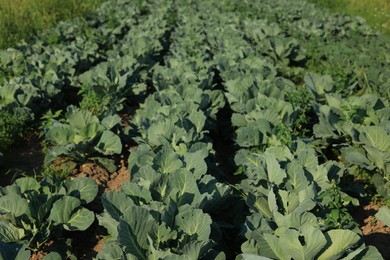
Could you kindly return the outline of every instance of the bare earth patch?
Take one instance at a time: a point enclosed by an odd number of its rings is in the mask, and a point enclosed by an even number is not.
[[[376,214],[380,207],[371,202],[362,202],[362,206],[354,208],[351,212],[351,215],[358,221],[359,225],[364,237],[365,243],[369,245],[375,246],[382,255],[384,259],[390,259],[390,227],[385,226],[384,224],[375,218],[375,214]]]
[[[106,192],[110,190],[119,190],[122,183],[130,180],[130,173],[127,169],[125,165],[124,160],[122,159],[119,166],[117,171],[113,173],[109,173],[107,170],[95,163],[87,163],[79,167],[79,169],[72,173],[72,177],[88,177],[94,180],[98,184],[100,192]]]
[[[47,254],[42,252],[36,252],[32,254],[30,258],[30,260],[40,260],[44,258]]]
[[[124,159],[122,157],[117,171],[113,173],[109,173],[107,170],[94,163],[87,163],[81,166],[72,173],[70,177],[88,177],[94,180],[98,184],[99,188],[98,196],[96,198],[89,206],[90,209],[97,213],[104,211],[100,200],[101,194],[110,190],[120,190],[122,183],[129,181],[131,176],[130,173],[126,167]],[[77,235],[73,239],[72,246],[79,260],[80,259],[91,259],[97,255],[101,251],[105,241],[103,238],[104,228],[100,227],[96,221],[88,230]]]

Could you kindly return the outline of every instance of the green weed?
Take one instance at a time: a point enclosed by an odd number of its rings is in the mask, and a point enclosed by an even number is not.
[[[5,110],[1,111],[0,112],[0,152],[5,152],[9,147],[15,140],[17,138],[21,136],[23,131],[23,124],[25,121],[20,118],[18,114],[13,114]]]

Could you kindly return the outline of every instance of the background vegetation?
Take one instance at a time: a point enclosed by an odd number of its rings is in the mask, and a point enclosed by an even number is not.
[[[82,16],[94,9],[105,0],[85,0],[81,1],[75,0],[0,0],[0,48],[6,48],[12,46],[17,42],[23,39],[26,39],[38,31],[51,26],[57,22],[77,16]],[[308,1],[336,12],[346,13],[363,17],[375,29],[390,35],[390,0],[308,0]]]
[[[366,20],[368,24],[377,30],[385,33],[390,35],[390,0],[308,0],[308,1],[316,4],[319,6],[324,7],[336,12],[344,13],[362,17]]]
[[[86,14],[101,4],[104,0],[31,0],[0,0],[0,48],[6,48],[12,46],[17,42],[23,39],[26,39],[41,29],[47,28],[55,24],[56,22],[77,16],[81,16]]]

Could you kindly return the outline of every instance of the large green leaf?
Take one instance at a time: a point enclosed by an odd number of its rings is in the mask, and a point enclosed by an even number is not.
[[[108,171],[111,173],[115,172],[118,168],[114,159],[112,159],[104,157],[91,157],[90,159],[106,169]]]
[[[99,123],[99,119],[95,116],[89,111],[85,110],[80,110],[73,106],[69,106],[71,107],[68,107],[66,115],[68,123],[72,126],[77,128],[78,129],[82,129],[86,127],[88,125],[94,123]]]
[[[124,212],[122,217],[121,217],[118,229],[118,239],[121,244],[125,247],[125,251],[135,256],[139,259],[147,259],[146,254],[149,247],[148,242],[148,236],[154,225],[157,225],[156,222],[151,215],[147,210],[138,206],[131,206]]]
[[[15,181],[15,182],[20,188],[21,193],[26,193],[26,191],[38,191],[41,186],[37,180],[31,177],[23,177],[25,178],[20,178]]]
[[[159,171],[164,174],[167,174],[172,173],[182,167],[183,165],[182,161],[180,160],[178,156],[172,149],[167,148],[160,151],[155,158],[154,163]]]
[[[122,215],[125,210],[130,206],[134,205],[134,203],[131,198],[127,197],[125,193],[111,190],[105,193],[101,196],[101,200],[103,205],[105,209],[115,220],[119,221],[119,219]]]
[[[201,150],[193,153],[188,153],[184,154],[184,159],[186,166],[185,166],[187,170],[191,171],[198,178],[199,178],[205,174],[206,174],[207,170],[207,165],[205,161],[205,155],[204,151]]]
[[[236,136],[236,141],[239,146],[244,147],[255,147],[267,143],[267,137],[264,133],[267,131],[261,132],[259,128],[261,126],[247,125],[249,126],[239,128],[236,132],[237,138]],[[261,124],[266,126],[262,127],[267,129],[269,128],[269,124],[266,120],[263,120]]]
[[[191,209],[193,210],[188,210],[177,215],[175,221],[176,225],[178,226],[180,230],[191,237],[201,241],[207,241],[210,239],[211,227],[212,220],[208,214],[203,213],[203,211],[199,209]]]
[[[304,225],[301,230],[301,235],[298,231],[291,229],[287,229],[280,237],[280,244],[282,244],[285,252],[294,259],[316,259],[316,257],[326,244],[327,242],[325,238],[320,229],[315,228],[309,225]]]
[[[281,228],[290,228],[300,230],[302,229],[304,225],[311,225],[309,226],[314,227],[318,228],[319,226],[316,216],[309,212],[295,212],[288,214],[284,215],[278,212],[273,212],[274,221],[280,229]]]
[[[287,169],[288,179],[289,182],[295,190],[300,191],[306,189],[309,184],[309,182],[306,177],[305,174],[304,170],[301,165],[301,164],[296,161],[293,161],[287,165]]]
[[[98,143],[95,147],[95,149],[105,155],[107,155],[120,154],[122,150],[122,144],[120,139],[118,135],[115,134],[111,131],[108,130],[104,131]]]
[[[213,247],[213,244],[208,241],[190,241],[192,242],[186,244],[183,248],[182,250],[184,255],[188,256],[191,259],[200,259],[205,256],[203,255]]]
[[[29,208],[28,201],[17,194],[15,193],[11,193],[4,196],[0,197],[0,214],[10,214],[16,217],[18,217],[29,212]]]
[[[347,257],[342,258],[342,260],[354,260],[358,259],[371,260],[383,260],[383,258],[376,247],[372,246],[365,247],[363,244],[361,247],[353,251],[346,256]]]
[[[22,240],[25,234],[24,229],[19,228],[14,225],[10,222],[6,220],[0,220],[0,241],[7,243],[18,242]]]
[[[316,97],[320,97],[324,95],[326,93],[332,92],[333,88],[333,82],[332,78],[328,75],[324,75],[324,76],[318,74],[312,73],[308,73],[304,78],[306,85],[312,92]]]
[[[231,119],[232,125],[238,127],[245,127],[248,123],[247,119],[246,118],[243,114],[233,113]]]
[[[273,234],[271,234],[265,233],[263,236],[264,241],[272,251],[276,258],[279,259],[287,260],[288,258],[284,249],[281,245],[279,238]],[[265,247],[265,245],[261,245],[264,247]]]
[[[299,162],[307,169],[310,171],[315,171],[318,165],[318,157],[315,152],[315,151],[312,147],[300,140],[298,140],[297,143],[297,148],[296,152],[298,157]]]
[[[287,160],[292,161],[294,157],[290,149],[286,146],[272,146],[266,149],[266,153],[271,155],[275,156],[278,161],[285,161]]]
[[[94,222],[95,216],[93,212],[85,208],[79,208],[76,212],[72,214],[69,220],[65,223],[64,222],[64,227],[66,230],[73,231],[83,231],[85,230]]]
[[[153,225],[152,229],[150,231],[150,237],[152,240],[154,245],[158,248],[160,248],[162,245],[170,240],[175,240],[177,237],[177,232],[173,230],[164,223],[163,223],[159,225]]]
[[[242,149],[238,151],[235,156],[235,163],[238,165],[247,165],[252,168],[258,168],[262,161],[262,157],[255,153],[251,153],[249,150],[245,149]]]
[[[166,140],[169,140],[174,131],[175,127],[174,122],[171,120],[165,120],[163,121],[159,121],[153,124],[147,129],[147,133],[149,144],[154,146],[158,146],[166,142]]]
[[[345,230],[337,229],[335,230],[331,230],[325,233],[326,238],[328,243],[325,251],[320,255],[318,259],[320,260],[337,259],[345,253],[347,249],[358,243],[361,238],[358,234],[349,230]]]
[[[286,172],[282,169],[281,169],[280,165],[275,157],[267,154],[265,158],[267,167],[267,171],[268,179],[270,182],[278,185],[282,183],[283,181],[287,176]]]
[[[328,177],[328,170],[325,165],[319,165],[315,171],[311,171],[310,173],[312,176],[314,180],[321,190],[325,190],[329,188],[331,186]]]
[[[360,133],[359,140],[365,144],[376,148],[381,151],[386,152],[390,152],[390,135],[386,132],[385,128],[378,126],[365,126],[360,129]]]
[[[334,135],[334,130],[335,130],[331,124],[327,122],[320,121],[320,123],[316,124],[313,126],[313,130],[315,137],[320,138],[324,138],[322,139],[328,138],[332,138],[335,134]]]
[[[174,189],[178,190],[177,196],[177,200],[176,202],[178,207],[179,207],[185,204],[191,204],[195,197],[200,196],[200,194],[196,181],[195,177],[191,173],[184,169],[176,172],[170,175],[168,181],[168,189],[170,190],[174,190]]]
[[[71,128],[70,126],[62,124],[55,124],[54,126],[50,128],[46,134],[46,139],[52,143],[56,145],[65,145],[71,143],[73,143],[75,135],[75,133]]]
[[[268,201],[264,198],[260,196],[255,196],[254,194],[250,193],[248,193],[246,202],[250,209],[260,213],[265,217],[268,219],[271,219],[272,215]]]
[[[130,149],[130,154],[128,160],[128,165],[130,172],[137,171],[139,167],[147,165],[150,166],[153,164],[153,160],[156,156],[149,146],[145,144],[141,144],[136,148],[134,149]]]
[[[9,104],[10,104],[16,100],[15,97],[16,92],[20,89],[20,86],[17,86],[13,84],[6,84],[5,86],[1,86],[0,91],[0,107],[4,107]]]
[[[138,205],[144,204],[148,204],[153,200],[151,194],[150,190],[139,185],[135,183],[130,182],[126,182],[122,184],[122,191],[128,196]]]
[[[54,202],[54,203],[52,208],[48,219],[53,221],[57,224],[64,224],[68,223],[71,218],[71,217],[76,210],[81,204],[80,200],[74,197],[70,196],[65,196]]]
[[[279,197],[284,209],[284,213],[287,214],[291,213],[292,212],[300,205],[299,201],[299,197],[298,192],[293,191],[291,192],[280,189],[281,190],[278,190]]]
[[[75,136],[73,141],[77,144],[81,142],[87,142],[91,140],[100,133],[104,130],[102,126],[98,123],[91,123],[79,130]]]
[[[368,160],[366,155],[365,154],[364,150],[353,147],[346,147],[348,148],[343,148],[341,151],[344,159],[349,163],[361,166],[361,167],[372,168],[372,163]]]
[[[95,181],[90,178],[84,177],[80,178],[77,178],[72,180],[66,181],[65,185],[67,190],[67,194],[69,195],[80,199],[82,204],[86,204],[92,202],[95,197],[96,197],[98,190],[98,186]]]
[[[72,152],[70,152],[74,147],[74,145],[59,145],[51,148],[48,152],[45,157],[45,165],[47,165],[51,163],[52,161],[56,160],[59,156],[64,155],[68,155]]]
[[[389,227],[390,227],[390,210],[387,206],[383,206],[385,207],[380,208],[378,212],[375,215],[375,217],[381,221],[384,224]]]
[[[121,117],[120,119],[119,115],[115,114],[116,115],[111,115],[104,118],[101,122],[101,124],[107,129],[105,130],[109,130],[111,129],[115,126],[121,122]]]
[[[194,125],[197,133],[200,133],[204,128],[205,123],[206,121],[206,117],[203,112],[199,111],[192,111],[188,117],[189,119]]]
[[[385,168],[389,168],[390,170],[390,152],[384,152],[378,149],[371,146],[366,146],[365,144],[364,148],[367,152],[367,156],[370,160],[370,161],[374,163],[376,167],[382,171],[385,172],[388,170]]]
[[[99,225],[102,226],[107,229],[108,234],[110,235],[112,239],[117,239],[118,234],[118,230],[117,230],[119,223],[120,222],[116,220],[106,211],[105,211],[99,215],[96,216],[99,222]]]
[[[272,259],[267,257],[251,254],[241,254],[239,255],[234,259],[239,260],[270,260]]]

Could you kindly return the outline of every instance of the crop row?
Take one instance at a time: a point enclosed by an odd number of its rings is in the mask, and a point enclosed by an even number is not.
[[[148,1],[136,2],[119,0],[106,3],[89,19],[67,22],[28,45],[21,45],[18,50],[2,51],[0,66],[5,69],[0,78],[4,86],[0,90],[1,113],[26,116],[21,125],[44,114],[46,119],[41,126],[48,148],[45,160],[47,166],[61,158],[79,164],[93,161],[111,172],[115,171],[119,154],[129,154],[126,161],[133,180],[123,183],[120,191],[107,191],[100,198],[104,212],[94,212],[84,207],[98,195],[96,183],[87,178],[61,181],[54,176],[45,178],[41,183],[32,178],[23,178],[0,190],[1,256],[6,257],[26,257],[30,250],[41,250],[47,241],[60,238],[63,231],[85,231],[96,217],[108,236],[96,259],[347,259],[382,258],[375,247],[365,245],[360,231],[346,208],[351,204],[357,205],[356,190],[340,185],[346,176],[367,174],[382,199],[389,199],[390,139],[389,80],[376,63],[376,59],[390,62],[385,51],[387,43],[358,19],[328,15],[304,2],[281,0],[258,3],[223,1]],[[348,46],[358,38],[370,48],[357,58],[350,55],[357,51]],[[323,53],[315,48],[324,43],[343,46],[341,53],[325,48]],[[47,258],[70,253],[55,249]],[[376,53],[369,63],[364,60],[373,49]],[[386,207],[377,217],[385,220],[388,213]],[[309,70],[331,74],[322,76]],[[334,64],[344,69],[334,70]],[[131,114],[130,120],[121,114]]]

